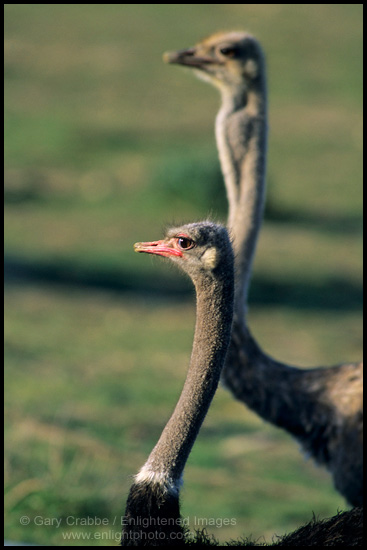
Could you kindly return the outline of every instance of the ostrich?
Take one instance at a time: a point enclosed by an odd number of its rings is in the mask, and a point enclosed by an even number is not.
[[[193,68],[196,74],[219,89],[223,102],[216,118],[215,131],[218,151],[229,203],[228,228],[232,236],[235,255],[235,300],[232,336],[222,376],[223,383],[238,400],[242,401],[265,420],[285,430],[297,439],[303,449],[318,463],[326,467],[332,475],[336,489],[354,506],[362,505],[363,464],[362,447],[363,411],[362,394],[363,364],[348,363],[334,366],[303,369],[288,365],[274,359],[263,351],[251,334],[246,320],[247,296],[256,243],[262,219],[265,191],[265,173],[267,138],[267,108],[265,62],[261,46],[255,38],[244,32],[221,32],[210,36],[191,48],[164,54],[164,61]]]
[[[207,221],[169,229],[164,240],[134,244],[136,251],[168,257],[190,276],[195,286],[197,303],[196,309],[197,315],[192,354],[186,380],[179,400],[158,441],[147,460],[136,476],[129,492],[123,524],[123,530],[121,542],[123,546],[152,546],[181,545],[186,543],[185,534],[180,516],[179,495],[184,467],[216,390],[230,340],[233,313],[234,293],[234,262],[232,249],[228,234],[224,227]],[[286,537],[286,544],[292,546],[303,546],[312,538],[321,544],[328,538],[348,545],[360,541],[361,511],[356,509],[328,520],[327,528],[316,521]],[[213,541],[204,536],[199,537],[194,543],[198,545],[208,544],[212,545]]]
[[[125,529],[121,543],[128,545],[144,545],[145,540],[151,545],[155,536],[157,545],[182,541],[182,530],[179,511],[179,493],[184,467],[217,387],[230,339],[233,311],[234,292],[233,253],[227,231],[224,227],[208,222],[202,222],[171,229],[164,240],[135,244],[135,251],[166,256],[179,265],[191,278],[196,289],[197,305],[197,316],[192,353],[187,378],[177,405],[148,459],[137,475],[129,493],[124,521]]]

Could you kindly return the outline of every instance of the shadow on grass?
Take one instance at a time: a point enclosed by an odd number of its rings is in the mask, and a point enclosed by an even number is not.
[[[203,210],[225,219],[227,215],[228,205],[222,176],[217,159],[211,157],[204,163],[200,157],[191,157],[189,162],[180,155],[175,154],[155,168],[147,193],[155,197],[159,195],[161,201],[165,201],[169,207],[171,199],[186,200],[190,205],[194,197],[197,205],[201,205]],[[363,219],[360,213],[342,215],[338,213],[313,211],[300,208],[288,207],[279,203],[276,197],[268,192],[265,206],[264,221],[276,224],[290,224],[301,227],[337,234],[360,234],[363,230]],[[30,169],[13,173],[9,171],[5,172],[4,183],[4,206],[15,207],[25,204],[42,204],[46,206],[48,201],[60,200],[59,191],[50,180],[51,176],[44,172]],[[122,135],[111,133],[109,139],[104,138],[110,148],[120,148],[120,140],[126,139]],[[80,200],[80,196],[75,195],[72,187],[67,195],[63,189],[62,200],[66,199],[71,203],[76,200]],[[112,185],[109,199],[114,201],[122,199],[114,195],[114,189]]]
[[[268,202],[265,209],[264,218],[264,222],[270,222],[276,224],[291,224],[296,226],[305,228],[310,227],[314,230],[318,230],[336,234],[360,234],[363,230],[363,219],[359,216],[348,216],[328,214],[321,216],[319,214],[308,211],[290,209],[277,205],[277,202]],[[48,195],[41,189],[34,186],[30,186],[19,189],[4,188],[4,204],[8,206],[16,206],[29,203],[42,203],[46,204],[52,195],[52,192]],[[220,188],[217,184],[214,191],[203,188],[201,190],[199,199],[204,204],[209,205],[208,211],[214,212],[220,217],[225,218],[227,211],[227,205],[225,196]],[[174,198],[179,196],[179,193],[175,190],[164,191],[157,186],[157,189],[162,193],[162,197]],[[69,197],[70,202],[76,199],[73,197]],[[188,195],[192,192],[189,190]]]
[[[4,260],[4,281],[8,284],[24,284],[31,283],[86,288],[121,293],[137,293],[141,296],[153,296],[182,301],[184,299],[192,300],[194,294],[191,283],[187,279],[161,274],[157,277],[144,273],[116,270],[106,270],[93,266],[87,267],[65,262],[32,261],[19,257],[7,255]],[[361,310],[363,302],[363,286],[346,279],[335,277],[331,278],[327,281],[309,281],[305,279],[282,281],[271,279],[266,275],[258,275],[252,281],[249,300],[250,304],[260,306],[286,307],[307,310],[317,309],[341,311]]]
[[[340,233],[344,235],[349,234],[355,234],[362,233],[363,229],[363,222],[362,218],[358,216],[331,214],[330,213],[322,215],[309,211],[292,209],[278,206],[276,202],[268,201],[265,209],[264,220],[277,224],[291,224],[296,226],[305,228],[309,227],[318,230],[336,234]]]

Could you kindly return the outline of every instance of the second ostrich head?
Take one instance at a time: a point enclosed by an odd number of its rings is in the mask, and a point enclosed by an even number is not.
[[[197,76],[212,83],[222,91],[229,90],[233,95],[233,90],[237,88],[241,89],[255,87],[262,84],[261,80],[264,74],[264,56],[258,41],[248,33],[241,31],[218,32],[198,43],[193,47],[187,49],[164,53],[164,60],[168,63],[180,64],[195,69]]]

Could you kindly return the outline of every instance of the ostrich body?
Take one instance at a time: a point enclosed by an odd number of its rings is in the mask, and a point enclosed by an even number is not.
[[[267,421],[287,431],[299,441],[306,452],[330,471],[336,488],[351,505],[362,505],[363,463],[363,411],[362,388],[363,364],[350,363],[329,367],[302,369],[275,360],[263,351],[251,334],[246,319],[247,298],[253,258],[263,214],[267,136],[267,107],[265,61],[259,41],[245,32],[215,33],[192,48],[164,54],[165,61],[193,68],[196,74],[219,89],[223,102],[216,118],[215,131],[218,151],[229,203],[228,227],[232,236],[235,255],[235,300],[232,336],[221,380],[237,399],[243,402]]]
[[[168,257],[180,266],[191,278],[196,289],[197,305],[196,309],[197,315],[192,353],[187,377],[179,400],[157,443],[146,462],[137,475],[129,493],[124,521],[123,545],[158,545],[182,542],[179,508],[179,493],[185,464],[216,390],[230,339],[233,311],[234,291],[233,254],[227,230],[223,227],[207,221],[171,229],[163,241],[137,243],[134,250]]]

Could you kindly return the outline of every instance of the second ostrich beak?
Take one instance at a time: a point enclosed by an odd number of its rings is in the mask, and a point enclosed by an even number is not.
[[[196,56],[196,51],[194,47],[187,49],[169,52],[165,52],[163,55],[164,62],[174,64],[179,64],[199,68],[206,64],[213,63],[214,61],[212,58],[203,56]]]

